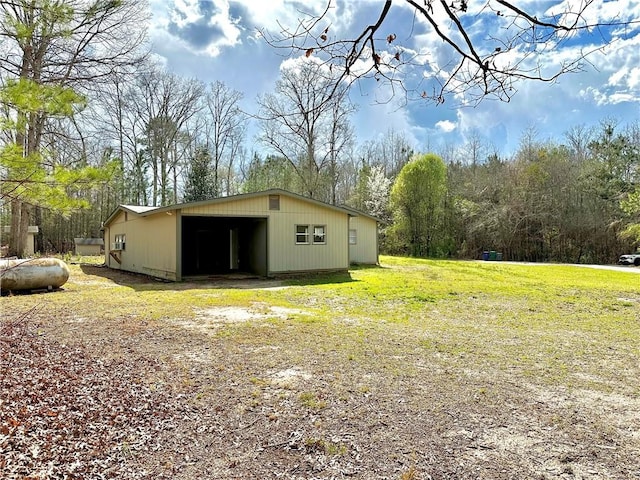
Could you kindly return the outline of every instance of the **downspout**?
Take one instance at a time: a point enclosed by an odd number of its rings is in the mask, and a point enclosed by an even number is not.
[[[380,266],[379,255],[379,240],[380,236],[379,223],[377,219],[376,222],[376,233],[375,237],[376,241],[376,265]]]
[[[175,278],[177,282],[182,282],[182,214],[181,209],[175,210],[176,218],[176,265]]]
[[[348,259],[347,268],[348,270],[351,266],[351,257],[350,252],[351,254],[350,233],[350,220],[353,216],[351,214],[347,214],[347,226],[346,233],[347,255]]]

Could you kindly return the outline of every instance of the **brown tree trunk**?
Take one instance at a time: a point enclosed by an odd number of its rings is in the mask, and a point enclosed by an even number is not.
[[[11,229],[9,239],[9,245],[8,256],[13,257],[24,258],[26,249],[31,206],[17,199],[11,201]]]

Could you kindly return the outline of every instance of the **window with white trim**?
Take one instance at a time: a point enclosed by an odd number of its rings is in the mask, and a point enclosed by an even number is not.
[[[325,226],[323,225],[316,225],[312,228],[314,228],[313,233],[313,243],[316,244],[324,244],[326,243],[325,232]]]
[[[350,229],[349,232],[349,243],[350,245],[354,245],[357,244],[357,230],[355,229]]]
[[[124,234],[116,234],[114,237],[114,243],[112,246],[112,250],[125,250],[126,244],[126,235]]]
[[[296,225],[296,244],[309,244],[309,225]]]

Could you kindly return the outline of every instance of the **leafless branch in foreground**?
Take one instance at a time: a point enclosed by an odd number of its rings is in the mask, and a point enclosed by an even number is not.
[[[472,10],[467,0],[386,0],[372,24],[355,27],[355,36],[347,38],[342,33],[333,35],[330,17],[336,2],[329,0],[323,12],[317,15],[302,12],[298,24],[291,27],[282,25],[278,34],[262,29],[261,34],[269,45],[293,55],[317,56],[339,72],[336,84],[371,79],[389,88],[390,98],[402,93],[407,101],[420,100],[440,104],[453,95],[459,104],[474,105],[488,97],[508,102],[515,93],[519,82],[531,80],[552,83],[564,74],[583,71],[589,64],[588,56],[612,43],[610,30],[638,25],[640,19],[624,13],[612,21],[589,21],[589,12],[598,5],[594,0],[586,0],[553,14],[523,10],[514,3],[503,0],[489,0],[479,9]],[[432,37],[441,41],[430,45],[435,51],[415,51],[412,47],[403,45],[399,38],[410,39],[415,36],[413,29],[417,22],[424,23]],[[413,11],[413,20],[409,14],[403,31],[387,31],[384,26],[392,11],[408,7]],[[561,48],[572,46],[573,54],[549,62],[549,56]],[[584,48],[575,47],[577,35],[584,38]]]

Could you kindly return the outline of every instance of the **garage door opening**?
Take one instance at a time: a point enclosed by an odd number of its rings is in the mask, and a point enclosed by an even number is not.
[[[266,276],[268,271],[267,264],[267,218],[225,217],[198,217],[182,216],[182,272],[184,276],[225,274],[234,273],[245,273]]]

